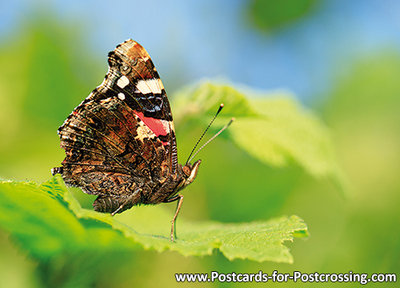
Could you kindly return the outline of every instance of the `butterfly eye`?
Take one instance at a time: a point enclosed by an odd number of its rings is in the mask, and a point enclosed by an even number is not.
[[[190,167],[186,166],[183,166],[182,169],[185,175],[188,177],[190,176],[191,171]]]

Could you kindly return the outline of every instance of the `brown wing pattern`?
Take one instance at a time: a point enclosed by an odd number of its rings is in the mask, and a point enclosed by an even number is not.
[[[176,142],[169,103],[164,89],[152,62],[146,51],[133,40],[128,40],[109,53],[109,70],[102,84],[93,91],[73,112],[59,129],[59,134],[61,141],[61,147],[66,151],[66,157],[62,163],[62,168],[57,168],[67,184],[80,187],[87,193],[101,195],[104,199],[108,195],[114,199],[131,197],[130,201],[134,204],[144,202],[147,194],[160,188],[166,179],[177,173]],[[109,210],[114,209],[124,201],[118,201],[109,205]]]

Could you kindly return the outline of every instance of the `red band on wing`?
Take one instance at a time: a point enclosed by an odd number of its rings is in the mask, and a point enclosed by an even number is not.
[[[167,126],[163,124],[162,120],[150,117],[145,117],[143,113],[141,112],[134,111],[134,112],[146,125],[157,137],[161,135],[165,136],[169,133],[170,133],[169,125]],[[166,145],[170,143],[167,141],[162,141],[163,145]],[[164,121],[168,122],[167,120],[163,120]]]

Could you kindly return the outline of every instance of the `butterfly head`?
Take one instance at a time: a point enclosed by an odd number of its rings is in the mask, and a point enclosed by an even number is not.
[[[201,165],[201,160],[197,160],[194,164],[187,163],[183,166],[182,167],[182,175],[184,180],[183,184],[181,188],[182,189],[186,186],[193,182],[197,175],[198,170],[200,163]]]

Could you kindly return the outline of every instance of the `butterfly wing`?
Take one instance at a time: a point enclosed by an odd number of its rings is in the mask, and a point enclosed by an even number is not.
[[[168,153],[168,162],[173,174],[177,173],[177,169],[178,165],[177,160],[176,141],[170,105],[164,87],[153,63],[149,55],[141,45],[131,39],[116,47],[113,52],[109,53],[109,66],[119,68],[123,76],[118,79],[114,88],[118,91],[122,89],[121,93],[125,92],[129,95],[121,95],[125,100],[127,104],[134,112],[146,125],[162,142]]]
[[[165,91],[157,72],[147,52],[139,44],[132,40],[128,40],[109,53],[109,70],[102,84],[95,89],[72,113],[58,130],[61,141],[61,147],[67,152],[61,168],[55,168],[55,173],[61,173],[66,184],[81,187],[85,193],[100,195],[93,205],[103,212],[113,212],[119,206],[129,200],[129,204],[121,212],[134,204],[149,202],[149,194],[153,191],[158,191],[169,178],[177,174],[177,163],[176,142],[170,107]]]

